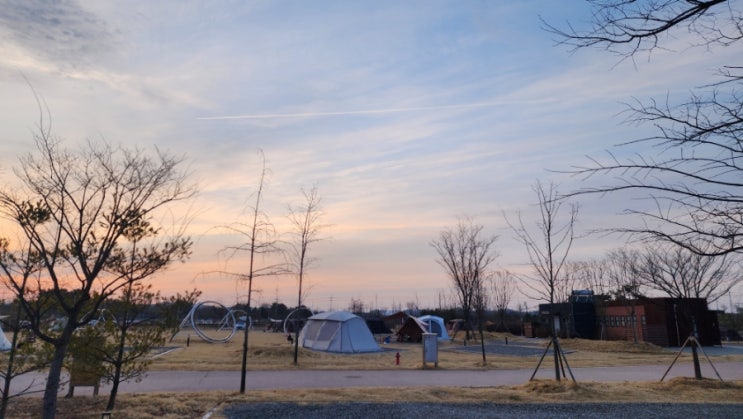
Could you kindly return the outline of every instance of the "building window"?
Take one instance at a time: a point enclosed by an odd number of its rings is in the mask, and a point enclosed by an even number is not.
[[[646,317],[645,315],[642,315],[641,318],[642,325],[646,325],[647,324]]]

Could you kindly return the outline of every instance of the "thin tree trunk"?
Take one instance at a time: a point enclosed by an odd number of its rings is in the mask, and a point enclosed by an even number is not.
[[[17,343],[20,332],[19,327],[22,308],[20,303],[18,303],[16,312],[15,323],[16,332],[13,335],[6,371],[4,379],[4,385],[2,397],[2,401],[0,403],[0,418],[5,418],[7,407],[10,397],[10,385],[15,373],[14,370],[14,364],[16,352],[18,347]]]
[[[478,327],[481,343],[481,350],[482,354],[483,366],[487,364],[485,347],[484,338],[484,334],[482,322],[481,318],[478,323]]]
[[[557,345],[557,337],[553,335],[553,355],[554,359],[555,379],[557,382],[561,381],[560,364],[559,355],[559,351]]]
[[[68,342],[55,347],[53,358],[50,366],[43,398],[42,409],[42,419],[54,419],[56,414],[57,398],[61,380],[61,374],[68,345],[69,345],[69,339],[61,339]],[[67,334],[64,332],[63,336]]]
[[[114,372],[114,376],[112,380],[112,388],[110,392],[106,410],[111,412],[114,408],[120,381],[122,365],[126,339],[126,334],[127,328],[122,328],[122,335],[119,344],[116,362]]]
[[[300,256],[299,283],[297,313],[301,309],[302,303],[302,289],[304,261],[305,254],[303,250]],[[294,326],[295,330],[294,345],[294,353],[293,364],[296,365],[298,364],[299,333],[299,326],[295,321]]]
[[[241,374],[240,393],[244,395],[246,388],[247,360],[248,350],[248,318],[246,317],[244,334],[243,337],[242,351],[241,370]]]

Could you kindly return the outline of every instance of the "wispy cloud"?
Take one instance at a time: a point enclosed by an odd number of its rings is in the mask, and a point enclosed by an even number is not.
[[[512,105],[527,103],[527,101],[494,101],[490,102],[470,103],[448,105],[432,106],[408,107],[346,111],[313,112],[295,113],[252,114],[200,117],[196,118],[200,120],[224,120],[257,119],[292,118],[303,118],[333,116],[386,114],[397,113],[429,111],[467,109]],[[553,100],[530,100],[528,103],[535,104],[549,102]]]
[[[116,44],[115,37],[106,23],[97,16],[80,7],[74,2],[65,0],[53,2],[31,0],[27,1],[0,1],[0,31],[5,41],[22,47],[26,54],[55,63],[62,69],[72,69],[92,65],[104,55],[114,50]]]
[[[27,74],[50,105],[58,134],[70,139],[104,138],[141,147],[157,146],[186,156],[203,193],[197,206],[202,209],[192,227],[205,235],[211,226],[238,219],[257,177],[255,150],[262,147],[273,173],[266,189],[266,211],[280,219],[288,203],[298,199],[299,187],[318,183],[335,240],[323,244],[314,295],[321,299],[334,292],[342,300],[377,277],[390,281],[384,300],[411,301],[415,288],[446,288],[446,278],[433,261],[428,241],[460,215],[473,215],[490,230],[502,233],[503,263],[522,263],[524,255],[503,230],[501,211],[531,210],[533,198],[530,186],[536,178],[563,179],[546,169],[563,169],[582,157],[634,137],[636,127],[618,126],[621,102],[634,96],[687,94],[691,81],[718,56],[708,53],[658,54],[648,63],[617,63],[593,50],[571,55],[552,46],[549,35],[538,29],[537,13],[558,19],[579,17],[582,7],[541,1],[461,3],[442,2],[258,2],[244,3],[185,1],[78,2],[0,1],[0,37],[4,41],[0,62],[0,127],[3,168],[38,117],[20,73]],[[192,270],[208,265],[224,237],[199,240],[195,263],[177,267],[172,273],[176,291],[183,288],[183,278],[194,278]],[[593,212],[581,218],[592,223],[616,212],[623,203],[608,199],[583,207]],[[235,288],[209,280],[205,296],[230,302]],[[280,298],[290,293],[292,280],[282,280]]]

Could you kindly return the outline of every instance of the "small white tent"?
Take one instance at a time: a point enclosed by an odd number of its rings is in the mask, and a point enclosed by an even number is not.
[[[381,350],[374,340],[371,332],[363,319],[349,312],[340,311],[316,314],[308,319],[300,334],[300,345],[308,349],[340,353],[352,353],[377,352]]]
[[[440,341],[444,341],[449,340],[449,337],[445,325],[443,318],[437,316],[429,315],[425,315],[417,318],[418,320],[426,324],[428,328],[427,329],[428,332],[437,334]]]
[[[2,329],[1,325],[0,328],[0,351],[6,351],[11,350],[12,346],[11,342],[10,342]]]

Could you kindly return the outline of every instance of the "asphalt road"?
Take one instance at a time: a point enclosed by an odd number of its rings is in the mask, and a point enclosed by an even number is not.
[[[267,389],[328,388],[353,387],[414,387],[418,386],[433,387],[449,386],[466,387],[484,387],[522,384],[528,381],[534,369],[491,370],[487,371],[430,369],[426,370],[396,370],[369,371],[357,370],[318,370],[248,371],[246,385],[248,390]],[[172,392],[184,392],[214,390],[239,391],[240,373],[235,371],[151,371],[140,383],[128,382],[120,384],[119,393]],[[572,368],[573,374],[578,382],[659,381],[669,365],[643,365],[639,366]],[[715,367],[724,380],[743,380],[743,362],[716,362]],[[45,374],[27,374],[14,379],[12,388],[16,391],[27,386],[35,390],[43,391]],[[666,379],[682,376],[693,377],[694,373],[691,363],[678,363],[671,370]],[[537,374],[536,378],[552,379],[555,373],[548,359]],[[716,373],[703,358],[702,373],[705,378],[716,378]],[[75,395],[92,394],[92,387],[76,387]],[[109,385],[101,385],[100,394],[107,394]],[[62,389],[60,393],[65,394],[67,389]]]

